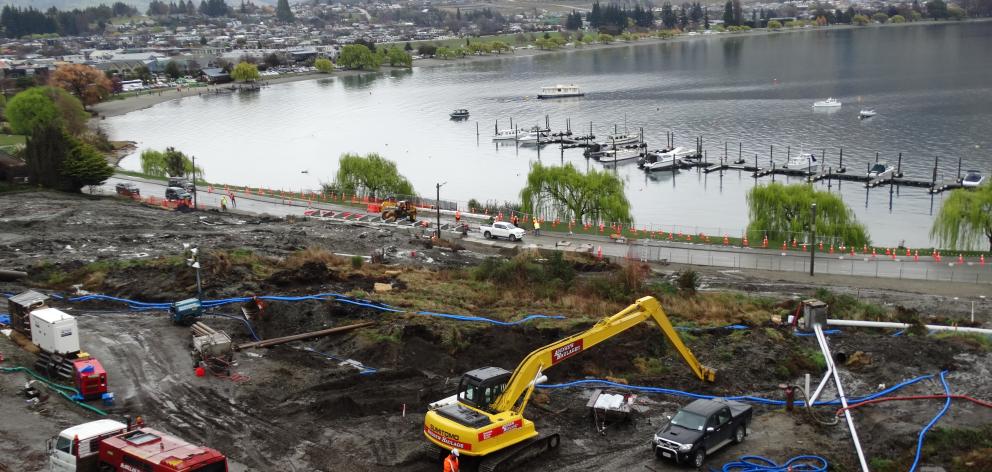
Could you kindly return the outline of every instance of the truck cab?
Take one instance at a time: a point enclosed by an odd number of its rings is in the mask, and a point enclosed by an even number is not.
[[[98,458],[100,442],[105,438],[125,432],[128,427],[124,424],[113,420],[103,419],[71,427],[63,431],[57,436],[48,440],[49,472],[70,472],[96,470]]]

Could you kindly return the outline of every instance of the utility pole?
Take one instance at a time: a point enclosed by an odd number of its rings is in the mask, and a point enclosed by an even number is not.
[[[810,243],[810,277],[814,276],[815,253],[816,247],[816,212],[817,206],[814,202],[811,207],[811,229],[812,237]]]
[[[440,209],[440,188],[448,182],[442,183],[436,183],[436,207],[437,229],[436,233],[439,241],[441,238],[441,232]]]
[[[195,156],[196,155],[192,156],[193,170],[193,196],[194,210],[198,208],[197,195],[197,184],[196,173]]]

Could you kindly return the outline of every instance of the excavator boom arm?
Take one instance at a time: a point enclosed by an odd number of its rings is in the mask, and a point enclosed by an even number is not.
[[[672,344],[691,368],[696,376],[705,381],[714,381],[715,371],[701,365],[681,339],[658,302],[654,297],[644,297],[615,315],[605,318],[589,329],[585,331],[547,345],[532,352],[520,362],[508,382],[505,390],[492,405],[493,411],[503,411],[516,410],[520,413],[525,406],[530,390],[529,385],[534,381],[540,371],[544,371],[650,318],[654,319]]]

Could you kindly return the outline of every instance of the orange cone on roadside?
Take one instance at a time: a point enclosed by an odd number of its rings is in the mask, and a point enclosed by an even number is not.
[[[872,248],[872,252],[871,257],[874,259],[876,256],[876,252],[875,248]]]
[[[852,257],[856,256],[854,247],[852,246],[850,249],[850,256]]]
[[[670,241],[674,240],[674,238],[673,233],[669,232],[668,235],[668,240]]]
[[[793,248],[797,248],[797,240],[794,238],[792,241],[792,246]]]
[[[744,237],[743,235],[742,243],[743,247],[749,247],[749,242],[746,235]]]
[[[803,252],[806,252],[807,250],[807,245],[808,244],[804,243],[803,242],[802,247]]]
[[[963,254],[959,253],[958,263],[961,264],[963,264],[964,263]]]
[[[834,246],[832,243],[829,248],[829,253],[832,254],[834,253]]]
[[[911,255],[911,252],[909,248],[906,248],[906,255],[907,257]]]
[[[784,241],[783,240],[782,249],[783,251],[788,249],[787,243]]]
[[[984,266],[985,265],[985,261],[984,254],[980,255],[980,261],[979,259],[980,265],[980,266]]]
[[[820,241],[819,244],[819,250],[822,251],[824,250],[824,245],[822,241]]]
[[[867,246],[866,243],[863,247],[863,254],[867,254],[868,248],[867,250]]]
[[[914,262],[918,262],[919,260],[919,255],[918,250],[914,252],[913,258],[914,256]]]
[[[725,234],[724,238],[723,239],[723,245],[729,245],[729,236]]]
[[[598,248],[597,255],[597,259],[599,259],[601,260],[603,256],[602,255],[602,248],[600,245]]]
[[[768,238],[765,234],[762,242],[762,246],[763,248],[767,248],[768,246]]]

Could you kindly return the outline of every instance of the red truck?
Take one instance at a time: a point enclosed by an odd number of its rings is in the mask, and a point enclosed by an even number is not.
[[[137,425],[125,424],[110,420],[99,420],[68,428],[49,441],[49,470],[56,472],[228,472],[226,457],[218,451],[208,447],[194,445],[174,436],[143,426],[139,418]]]

